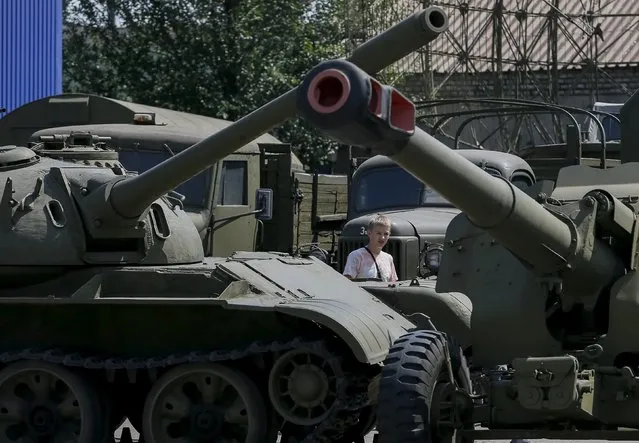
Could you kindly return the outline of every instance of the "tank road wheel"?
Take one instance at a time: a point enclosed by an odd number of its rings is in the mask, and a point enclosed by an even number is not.
[[[9,365],[0,372],[0,442],[15,442],[25,443],[54,442],[93,443],[98,438],[100,415],[100,410],[91,386],[75,374],[63,367],[45,362],[33,361],[22,361]]]
[[[274,408],[282,417],[286,421],[299,426],[312,426],[318,424],[329,415],[336,401],[338,394],[338,378],[343,375],[337,361],[330,357],[326,357],[308,348],[299,348],[287,352],[278,358],[270,372],[268,390],[270,399]]]
[[[379,433],[379,443],[441,443],[452,442],[455,437],[453,406],[458,401],[466,413],[461,417],[462,421],[469,417],[468,413],[472,412],[472,402],[469,396],[456,395],[456,388],[466,390],[470,383],[465,365],[457,363],[466,361],[458,348],[450,351],[455,381],[450,379],[447,368],[445,348],[447,341],[446,334],[433,331],[417,331],[405,335],[397,340],[390,350],[383,367],[379,393],[377,429]]]
[[[252,381],[242,373],[230,368],[217,364],[208,364],[187,364],[176,367],[164,374],[153,386],[146,399],[143,412],[143,434],[145,443],[196,443],[213,441],[223,443],[263,443],[268,428],[265,404],[261,395]]]

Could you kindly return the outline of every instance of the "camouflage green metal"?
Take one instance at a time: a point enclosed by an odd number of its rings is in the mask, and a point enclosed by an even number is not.
[[[352,441],[368,432],[376,416],[366,393],[394,339],[415,328],[414,324],[318,260],[277,253],[237,252],[227,257],[204,257],[200,234],[176,197],[170,190],[275,125],[295,115],[296,92],[292,91],[140,175],[131,174],[99,147],[100,139],[85,140],[81,150],[72,140],[55,147],[56,140],[35,149],[14,146],[0,147],[0,183],[4,184],[0,204],[0,413],[8,424],[0,428],[1,441],[71,441],[79,443],[104,442],[122,417],[127,415],[146,443],[221,441],[275,443],[281,430],[283,442]],[[441,34],[447,27],[447,17],[439,8],[426,8],[359,48],[350,60],[372,73],[399,59]],[[255,217],[270,218],[272,207],[269,190],[257,191]]]
[[[419,331],[413,331],[394,341],[380,376],[378,404],[380,443],[396,443],[508,438],[536,438],[633,440],[639,438],[639,398],[634,389],[639,381],[639,338],[634,333],[639,311],[637,283],[637,215],[639,196],[639,163],[625,163],[608,170],[575,164],[560,171],[556,183],[540,182],[524,192],[502,178],[494,177],[415,126],[415,105],[393,88],[383,85],[346,61],[332,61],[312,69],[299,90],[298,107],[300,115],[333,139],[369,146],[393,160],[463,211],[449,225],[436,290],[441,294],[463,293],[472,301],[470,341],[460,354],[456,338],[435,329],[425,318]],[[482,431],[473,429],[477,423],[489,429]],[[473,377],[467,376],[470,361]],[[622,120],[630,117],[622,110]]]

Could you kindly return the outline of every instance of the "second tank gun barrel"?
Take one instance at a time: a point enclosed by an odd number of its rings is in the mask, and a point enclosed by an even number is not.
[[[298,95],[298,111],[301,116],[332,138],[346,144],[370,146],[376,153],[388,156],[418,179],[430,186],[465,213],[474,224],[488,232],[505,247],[542,277],[570,274],[583,282],[592,283],[592,288],[605,286],[624,272],[624,264],[608,245],[597,239],[590,245],[585,243],[570,221],[563,220],[507,180],[489,174],[415,125],[415,105],[395,89],[381,84],[364,72],[346,61],[328,61],[320,64],[310,71],[300,87]]]
[[[112,207],[120,216],[134,218],[141,214],[152,202],[210,166],[271,129],[296,116],[295,112],[296,88],[286,93],[238,120],[231,125],[208,137],[168,160],[157,165],[138,176],[119,181],[113,187],[110,194],[110,202]],[[348,60],[370,74],[374,74],[406,56],[435,39],[448,28],[448,19],[446,13],[439,7],[429,7],[413,14],[402,21],[356,48]]]

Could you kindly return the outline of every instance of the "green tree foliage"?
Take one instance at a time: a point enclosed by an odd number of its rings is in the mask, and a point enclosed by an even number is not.
[[[65,4],[64,77],[64,91],[92,93],[120,99],[231,120],[235,120],[276,97],[299,83],[305,72],[323,59],[342,56],[344,52],[342,21],[344,0],[66,0]],[[274,130],[273,135],[297,148],[302,160],[313,169],[326,161],[335,145],[296,118]]]

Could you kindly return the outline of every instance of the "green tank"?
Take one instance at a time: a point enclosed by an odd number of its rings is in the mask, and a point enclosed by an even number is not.
[[[447,230],[438,277],[434,285],[438,295],[466,295],[472,304],[469,334],[465,335],[464,353],[458,353],[457,340],[427,323],[395,340],[385,362],[377,385],[379,443],[466,441],[517,438],[632,440],[639,439],[639,336],[633,332],[639,315],[638,239],[639,163],[623,163],[607,170],[578,164],[560,169],[556,182],[541,181],[523,191],[502,178],[494,177],[415,126],[415,106],[396,89],[383,85],[348,61],[326,61],[310,71],[298,91],[298,113],[327,136],[343,143],[370,146],[376,153],[386,155],[463,211],[453,219]],[[622,147],[635,150],[623,137],[633,137],[639,112],[639,90],[622,108]],[[403,295],[400,287],[395,295],[399,300]]]
[[[142,434],[144,443],[203,442],[275,443],[281,431],[283,442],[353,441],[369,431],[376,416],[366,393],[370,382],[377,374],[393,340],[415,328],[414,324],[317,259],[265,252],[237,252],[227,257],[204,257],[200,235],[172,189],[261,134],[295,116],[296,91],[291,91],[198,143],[139,175],[130,173],[100,147],[101,139],[45,143],[38,149],[16,146],[0,147],[0,225],[0,442],[20,441],[92,443],[106,441],[125,415]],[[447,27],[447,18],[442,9],[431,7],[413,15],[356,49],[348,60],[373,74],[439,36]],[[263,220],[272,217],[272,200],[268,190],[257,189],[255,216]]]

